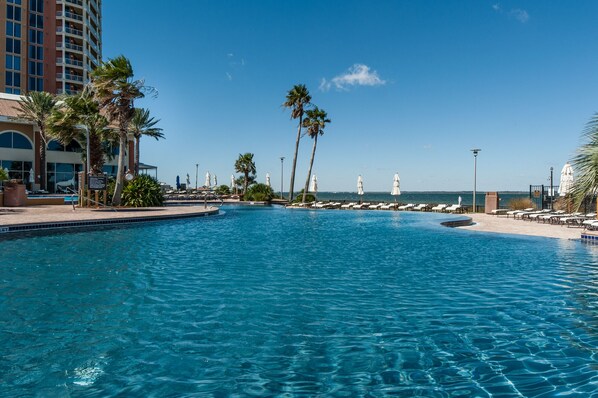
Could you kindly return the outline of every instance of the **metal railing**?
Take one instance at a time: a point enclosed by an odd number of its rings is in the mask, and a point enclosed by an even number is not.
[[[57,33],[63,33],[65,32],[74,35],[79,36],[83,36],[83,31],[75,28],[69,27],[60,26],[58,27],[57,28]]]
[[[63,12],[61,11],[57,11],[57,17],[64,17],[79,21],[83,21],[83,17],[80,15],[67,11]]]
[[[64,64],[76,66],[83,67],[83,62],[75,59],[65,58],[57,58],[57,63],[61,64],[64,63]]]

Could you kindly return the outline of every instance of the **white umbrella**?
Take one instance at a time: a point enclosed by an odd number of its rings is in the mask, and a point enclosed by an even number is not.
[[[32,185],[33,184],[35,183],[35,179],[34,170],[31,168],[29,171],[29,181]]]
[[[231,175],[231,181],[230,186],[231,190],[232,190],[235,184],[235,179],[234,175]]]
[[[458,205],[460,206],[462,201],[462,197],[460,195],[458,198]]]
[[[317,193],[318,189],[317,180],[316,174],[312,175],[312,178],[310,187],[310,191],[316,193]]]
[[[268,172],[266,175],[266,182],[265,184],[269,187],[271,187],[270,176]]]
[[[396,196],[401,195],[400,188],[400,179],[398,174],[397,172],[394,176],[393,183],[393,188],[391,192],[391,195]]]
[[[364,195],[363,184],[363,180],[361,175],[358,176],[357,185],[357,194],[360,195]]]
[[[206,174],[205,179],[204,186],[208,188],[211,186],[211,177],[209,171]]]
[[[214,182],[214,186],[218,186],[217,180],[217,176],[215,174],[213,178]]]
[[[561,172],[560,183],[558,191],[560,196],[566,196],[571,190],[574,182],[573,169],[571,165],[567,162],[564,166]]]

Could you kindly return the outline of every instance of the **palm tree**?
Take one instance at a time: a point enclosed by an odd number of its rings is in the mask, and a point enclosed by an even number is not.
[[[90,161],[90,169],[85,172],[101,173],[105,161],[105,157],[110,155],[106,150],[105,142],[115,142],[119,139],[115,131],[109,128],[107,119],[99,113],[99,108],[97,103],[93,99],[91,94],[87,89],[81,93],[76,95],[64,97],[62,101],[58,103],[51,117],[49,126],[50,134],[64,144],[68,144],[72,140],[76,138],[82,142],[86,142],[89,136],[89,155],[87,152],[87,145],[83,148],[82,159],[85,162],[88,156]]]
[[[255,175],[256,171],[256,167],[253,158],[254,154],[250,153],[246,153],[242,155],[240,153],[239,156],[235,163],[235,171],[244,174],[243,187],[243,193],[244,195],[247,191],[248,186],[251,179],[255,179],[250,177],[250,173],[251,174]]]
[[[292,168],[291,173],[289,195],[289,202],[291,202],[293,198],[294,183],[299,144],[301,136],[302,121],[303,119],[305,109],[309,104],[311,100],[311,97],[308,90],[305,85],[295,85],[287,94],[285,103],[283,103],[283,107],[291,109],[291,119],[299,119],[296,142]]]
[[[327,112],[315,106],[314,109],[306,110],[306,117],[303,122],[303,127],[307,128],[307,134],[314,140],[309,169],[305,186],[303,193],[302,202],[305,203],[308,190],[317,144],[318,136],[323,134],[327,123],[331,123],[331,120],[327,118]]]
[[[576,178],[573,187],[572,194],[576,209],[579,208],[586,198],[594,196],[598,191],[598,112],[590,120],[586,126],[582,134],[589,142],[579,148],[573,162],[576,173]],[[598,210],[598,200],[597,202],[597,212]]]
[[[162,133],[162,128],[154,127],[161,119],[155,120],[152,116],[151,118],[149,109],[140,108],[136,108],[133,118],[131,119],[130,130],[133,134],[135,141],[135,147],[134,174],[139,175],[139,165],[140,161],[139,157],[140,141],[141,136],[143,135],[155,138],[157,140],[165,137]]]
[[[125,170],[125,156],[127,144],[127,135],[131,121],[135,115],[134,100],[144,97],[144,93],[147,89],[142,80],[133,80],[133,69],[129,60],[122,55],[104,62],[91,73],[91,87],[94,97],[98,102],[100,107],[104,112],[110,123],[118,126],[119,136],[119,145],[118,164],[115,188],[112,200],[113,205],[120,205],[123,185],[123,177]]]
[[[47,169],[46,162],[46,151],[49,138],[48,133],[48,122],[56,103],[56,99],[52,94],[45,92],[38,92],[32,91],[19,102],[19,111],[18,118],[30,121],[34,123],[38,130],[40,141],[39,145],[40,155],[40,174],[41,180],[39,181],[41,189],[47,189],[46,173]]]

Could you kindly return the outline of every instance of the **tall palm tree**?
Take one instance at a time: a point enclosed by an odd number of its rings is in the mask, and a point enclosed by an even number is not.
[[[293,198],[294,183],[295,177],[297,159],[304,113],[307,107],[309,106],[311,99],[309,92],[305,85],[295,85],[292,89],[288,91],[285,102],[283,103],[283,107],[291,109],[291,119],[299,119],[296,142],[292,168],[291,173],[289,195],[289,202],[291,202]]]
[[[588,141],[577,150],[577,153],[573,160],[573,165],[575,169],[576,177],[573,187],[572,194],[576,209],[579,208],[586,198],[594,196],[598,191],[598,113],[596,113],[587,124],[582,134]],[[598,200],[597,202],[597,213],[598,211]]]
[[[135,114],[134,99],[143,98],[146,88],[142,80],[133,80],[133,69],[129,60],[122,55],[104,62],[91,73],[91,87],[94,97],[98,102],[100,107],[104,112],[110,123],[118,126],[119,138],[119,145],[118,164],[115,188],[112,200],[113,205],[120,205],[123,186],[123,178],[125,170],[125,156],[128,139],[127,135],[131,121]]]
[[[56,98],[52,94],[45,92],[38,92],[32,91],[25,96],[19,103],[19,111],[18,118],[30,121],[34,123],[38,130],[40,141],[40,166],[40,174],[41,180],[39,181],[41,189],[47,189],[47,181],[46,151],[48,142],[51,137],[48,136],[48,122],[56,103]]]
[[[308,190],[317,144],[318,136],[323,134],[327,123],[331,123],[331,120],[327,116],[327,112],[315,106],[314,108],[306,111],[306,117],[303,121],[303,127],[305,127],[309,136],[314,140],[308,174],[303,193],[302,202],[305,203]]]
[[[51,117],[49,126],[50,134],[64,144],[68,144],[71,140],[76,139],[87,144],[87,139],[89,136],[89,155],[87,152],[87,145],[83,148],[82,155],[82,159],[85,164],[88,156],[89,156],[90,169],[85,172],[101,173],[105,161],[105,157],[110,155],[106,150],[105,142],[113,143],[119,140],[116,132],[108,127],[108,122],[106,118],[100,114],[98,105],[93,99],[90,90],[85,90],[79,94],[65,97],[57,104]]]
[[[247,193],[247,189],[250,181],[250,174],[255,175],[256,171],[256,167],[253,158],[254,154],[250,153],[243,154],[239,154],[239,156],[235,163],[235,171],[244,174],[243,187],[243,194]]]
[[[155,127],[156,124],[160,122],[160,119],[156,120],[152,117],[151,118],[149,109],[140,108],[136,108],[133,118],[131,119],[130,130],[133,134],[135,141],[135,147],[134,174],[139,175],[139,165],[140,161],[139,157],[140,141],[141,136],[143,135],[155,138],[157,140],[165,137],[162,133],[162,128]]]

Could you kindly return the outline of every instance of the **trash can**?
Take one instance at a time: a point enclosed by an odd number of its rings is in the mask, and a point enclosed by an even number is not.
[[[27,200],[26,187],[24,184],[5,182],[4,185],[4,207],[18,207],[25,206]]]

